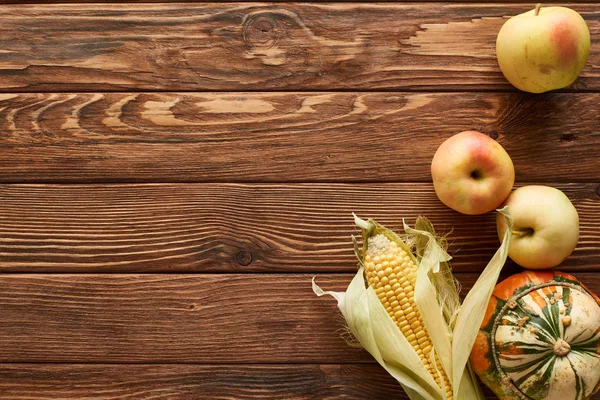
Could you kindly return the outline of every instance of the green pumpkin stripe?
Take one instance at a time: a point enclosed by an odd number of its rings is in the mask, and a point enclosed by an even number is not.
[[[584,347],[588,345],[597,345],[598,341],[600,341],[600,332],[598,332],[594,335],[593,335],[588,338],[579,339],[587,332],[583,331],[576,335],[572,341],[572,346],[579,347]]]
[[[570,358],[567,357],[567,358],[576,378],[576,400],[583,400],[583,394],[585,391],[585,382],[582,377],[580,377],[575,368]]]
[[[545,363],[547,359],[553,355],[551,351],[547,351],[549,352],[541,353],[539,357],[535,358],[530,361],[520,362],[516,365],[512,366],[506,366],[502,369],[508,373],[516,373],[523,372],[530,368],[535,366],[537,371],[539,369],[539,365]]]
[[[532,378],[534,375],[538,375],[544,371],[548,368],[550,362],[552,361],[551,358],[547,358],[542,361],[544,362],[538,363],[535,367],[530,367],[527,372],[515,380],[515,384],[520,387],[528,380]]]
[[[530,374],[529,378],[518,383],[518,387],[522,389],[524,385],[524,391],[527,396],[541,398],[546,397],[549,387],[545,384],[552,375],[554,369],[554,365],[556,361],[556,357],[549,357],[540,370]]]
[[[529,355],[538,355],[543,353],[547,351],[552,353],[552,347],[550,346],[535,345],[530,343],[515,341],[517,342],[508,342],[503,344],[499,349],[499,357],[503,358],[507,357],[511,355],[508,351],[510,346],[514,346],[520,349],[521,354],[518,356]]]
[[[597,347],[581,348],[577,347],[579,348],[571,348],[571,353],[579,354],[583,357],[600,359],[600,354],[597,353],[598,349]]]
[[[557,308],[555,313],[552,305],[548,305],[542,309],[543,315],[550,326],[550,332],[554,338],[562,338],[561,332],[558,326],[558,319],[554,315],[559,313]],[[545,298],[548,302],[549,297],[545,296]]]
[[[552,334],[553,329],[549,323],[542,317],[532,316],[525,311],[520,312],[510,311],[505,315],[504,319],[507,323],[507,325],[515,327],[519,327],[519,321],[523,320],[523,318],[529,318],[526,325],[530,328],[535,328],[536,332],[536,336],[538,336],[538,340],[551,344],[554,343],[556,336]]]

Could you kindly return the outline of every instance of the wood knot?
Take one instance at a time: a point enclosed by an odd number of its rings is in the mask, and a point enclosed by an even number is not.
[[[597,185],[596,191],[596,195],[600,197],[600,184],[598,187]]]
[[[576,139],[578,137],[574,134],[572,134],[568,133],[570,134],[565,134],[561,135],[560,140],[562,142],[570,142]]]
[[[250,252],[246,251],[241,251],[237,253],[236,257],[237,263],[243,266],[248,266],[253,260],[252,255]]]
[[[495,140],[497,140],[499,136],[499,134],[497,130],[493,130],[488,133],[488,135],[489,137]]]
[[[281,29],[273,18],[269,16],[259,14],[248,19],[243,29],[243,37],[245,42],[252,46],[261,47],[272,47],[280,36]]]

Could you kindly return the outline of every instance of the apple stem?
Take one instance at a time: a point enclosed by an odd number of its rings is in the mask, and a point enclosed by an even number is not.
[[[542,6],[542,4],[541,3],[537,3],[535,9],[535,16],[538,16],[541,8]]]
[[[513,235],[516,235],[521,237],[530,235],[534,232],[533,231],[532,229],[526,229],[522,230],[513,230],[511,231]]]

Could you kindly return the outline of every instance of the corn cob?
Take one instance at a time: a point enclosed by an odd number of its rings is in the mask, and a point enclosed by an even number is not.
[[[485,306],[488,302],[501,270],[507,259],[511,235],[505,234],[501,245],[461,305],[457,286],[448,263],[451,257],[447,254],[444,240],[436,234],[432,224],[424,217],[418,217],[413,229],[404,223],[405,239],[371,219],[365,221],[354,215],[355,223],[361,230],[363,246],[353,237],[355,252],[359,261],[359,269],[345,292],[325,291],[318,286],[313,277],[312,288],[317,296],[330,295],[335,298],[352,335],[404,388],[409,398],[416,400],[484,400],[484,396],[471,369],[468,360],[485,314]],[[499,211],[505,217],[509,233],[512,226],[512,218],[506,207]],[[434,326],[435,330],[428,332],[425,326]]]
[[[372,287],[383,305],[394,322],[415,350],[427,370],[439,386],[444,389],[448,400],[453,400],[452,388],[438,358],[435,354],[436,367],[431,357],[432,345],[431,338],[424,325],[423,320],[414,301],[414,294],[417,272],[417,265],[412,254],[409,254],[404,243],[400,244],[380,233],[373,236],[367,236],[368,244],[366,253],[362,261],[368,285]]]

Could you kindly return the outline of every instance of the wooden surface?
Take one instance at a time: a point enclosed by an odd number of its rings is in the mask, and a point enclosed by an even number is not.
[[[454,213],[439,202],[432,188],[429,164],[438,145],[457,132],[472,129],[486,133],[504,146],[516,165],[517,185],[544,184],[562,189],[575,204],[581,218],[581,236],[576,251],[561,266],[600,294],[600,10],[597,2],[568,3],[586,19],[593,37],[590,59],[577,83],[561,91],[536,96],[518,92],[503,79],[493,51],[497,32],[506,18],[533,7],[527,3],[423,2],[275,3],[169,1],[0,1],[0,399],[407,399],[399,386],[363,351],[347,346],[342,321],[333,299],[317,298],[309,287],[313,275],[325,289],[344,290],[356,268],[350,235],[356,234],[351,213],[374,218],[395,229],[423,214],[449,236],[453,267],[466,292],[499,245],[493,214],[474,217]],[[502,277],[521,269],[509,261]]]
[[[494,215],[468,216],[449,211],[437,198],[431,183],[399,183],[395,184],[187,184],[63,185],[0,185],[0,198],[6,211],[0,218],[0,233],[4,242],[0,272],[199,272],[354,272],[356,268],[351,236],[357,234],[351,213],[374,218],[400,231],[403,217],[412,224],[418,215],[427,215],[441,232],[451,233],[449,250],[454,258],[453,267],[456,272],[478,272],[485,266],[499,246]],[[598,226],[600,207],[596,184],[554,184],[571,198],[580,215],[580,241],[575,253],[561,265],[563,270],[600,272],[600,233]],[[515,272],[518,268],[511,263],[506,268]]]
[[[350,348],[345,340],[340,316],[330,304],[315,296],[310,286],[311,274],[222,274],[204,275],[174,274],[116,275],[112,274],[60,275],[32,274],[3,274],[0,283],[4,289],[0,302],[5,317],[0,325],[0,362],[63,363],[223,363],[228,364],[261,363],[320,363],[324,360],[336,360],[340,363],[371,362],[370,356],[363,350]],[[322,274],[317,276],[318,284],[336,291],[344,290],[353,274]],[[600,291],[600,284],[593,273],[579,273],[578,277],[596,292]],[[465,292],[471,287],[478,274],[461,274],[461,282]]]
[[[408,399],[391,376],[382,373],[376,364],[344,364],[258,365],[254,364],[241,366],[225,365],[81,365],[50,364],[33,366],[29,364],[0,364],[0,383],[5,390],[3,394],[15,400],[47,397],[49,389],[54,391],[56,398],[90,398],[89,393],[94,393],[93,399],[113,400],[147,398],[160,399],[187,398],[213,400],[224,400],[241,398],[274,400],[289,399],[369,399],[373,400]],[[496,399],[491,394],[486,399]]]
[[[431,180],[429,165],[440,142],[460,131],[474,129],[484,132],[497,139],[511,155],[519,182],[598,182],[600,137],[597,127],[600,110],[599,93],[531,95],[488,93],[318,93],[96,93],[0,94],[0,179],[5,182],[231,182],[426,182]]]
[[[9,92],[35,91],[210,90],[228,91],[243,90],[294,90],[373,89],[447,91],[514,90],[503,78],[494,55],[496,34],[507,17],[531,9],[531,5],[471,4],[361,3],[313,4],[285,3],[274,5],[263,3],[176,3],[172,4],[106,4],[5,6],[0,16],[0,89]],[[594,45],[587,66],[578,82],[569,91],[592,91],[600,89],[600,47]],[[600,10],[595,4],[572,4],[587,20],[592,37],[600,36]]]

